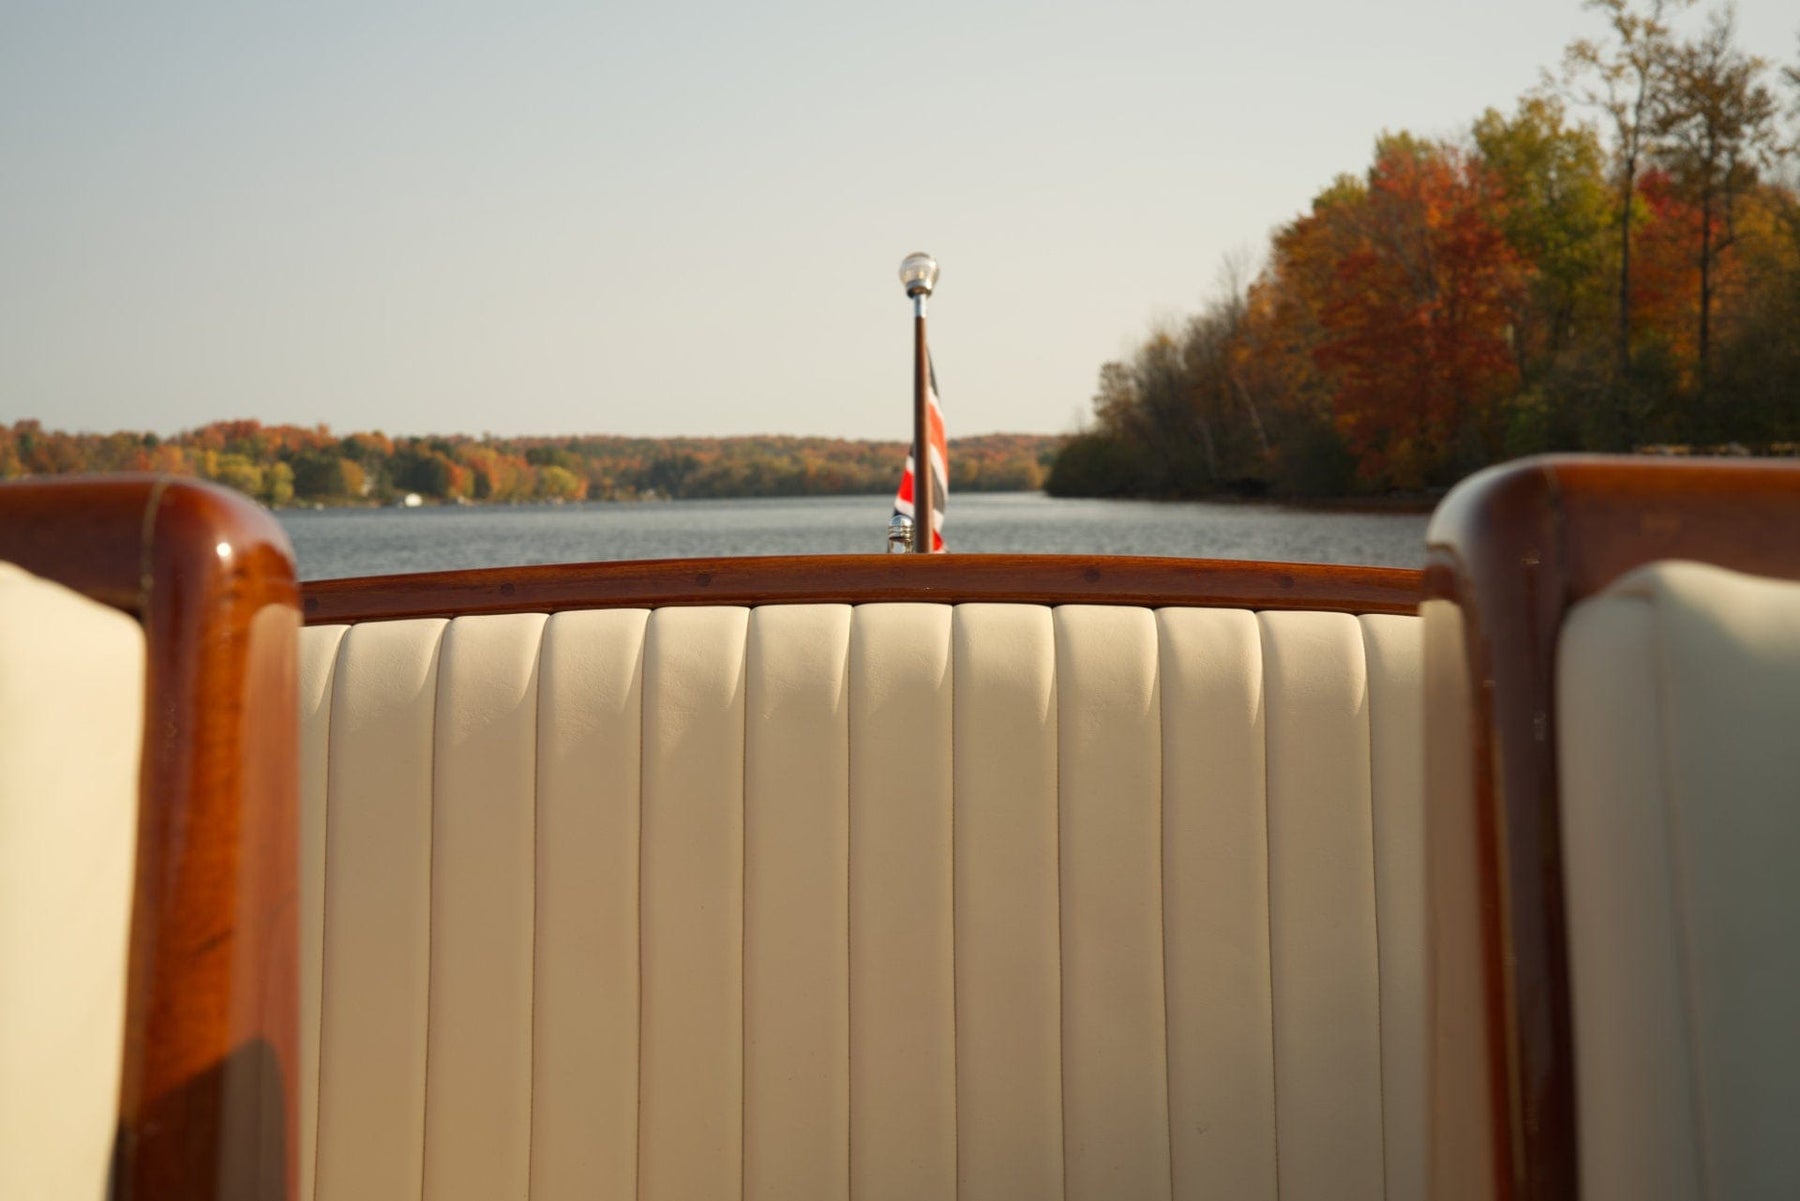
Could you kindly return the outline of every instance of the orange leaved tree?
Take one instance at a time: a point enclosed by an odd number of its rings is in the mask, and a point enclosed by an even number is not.
[[[1527,281],[1527,268],[1508,243],[1500,224],[1504,198],[1482,162],[1459,148],[1398,135],[1383,138],[1365,182],[1342,180],[1316,200],[1313,213],[1292,224],[1277,237],[1277,269],[1308,301],[1318,323],[1313,357],[1329,382],[1335,420],[1365,487],[1415,489],[1453,478],[1466,464],[1500,457],[1505,437],[1504,400],[1518,388],[1517,364],[1510,350],[1511,314]]]

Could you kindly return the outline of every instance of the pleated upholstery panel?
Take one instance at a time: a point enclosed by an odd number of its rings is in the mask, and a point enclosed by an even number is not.
[[[428,1201],[462,1201],[527,1195],[532,1099],[532,998],[534,978],[535,776],[539,645],[545,617],[527,614],[450,623],[441,643],[434,727],[424,1193]]]
[[[1163,788],[1163,902],[1171,1165],[1175,1195],[1267,1199],[1277,1196],[1269,911],[1268,829],[1261,636],[1257,615],[1241,610],[1165,609],[1158,612]]]
[[[1384,1194],[1379,1028],[1367,675],[1359,623],[1348,614],[1268,613],[1261,620],[1264,658],[1270,926],[1278,1184],[1283,1198],[1372,1197]]]
[[[1793,717],[1800,712],[1800,582],[1756,577],[1700,563],[1669,561],[1638,568],[1572,609],[1561,633],[1557,669],[1564,876],[1568,912],[1581,1192],[1588,1199],[1800,1196],[1800,1159],[1794,1151],[1794,1115],[1800,1108],[1800,1047],[1792,1037],[1800,1000],[1800,913],[1792,869],[1800,850],[1800,756]]]
[[[300,913],[301,965],[299,1009],[301,1078],[299,1082],[301,1138],[299,1172],[301,1197],[312,1197],[317,1162],[319,1039],[321,1024],[327,810],[328,806],[331,699],[339,647],[349,626],[335,625],[301,629],[299,663],[301,750],[299,767],[301,804],[300,875],[304,904]]]
[[[109,1195],[124,1048],[139,803],[139,777],[146,718],[146,638],[137,621],[70,589],[0,561],[0,1198],[98,1199]]]
[[[764,607],[751,620],[747,650],[744,810],[744,998],[743,1197],[772,1200],[790,1197],[847,1198],[849,1194],[849,847],[848,664],[851,616],[848,606]]]
[[[303,638],[303,1015],[303,1198],[364,1197],[1231,1198],[1422,1197],[1422,773],[1419,630],[1416,618],[1102,606],[871,604],[599,611],[311,628]]]
[[[965,1201],[1061,1195],[1063,1163],[1061,957],[1058,844],[1056,651],[1053,610],[1037,606],[974,604],[959,607],[953,620],[953,855],[958,1193]]]
[[[531,1178],[539,1196],[633,1196],[636,1182],[639,1026],[638,895],[644,641],[649,614],[645,609],[556,613],[546,623],[540,660],[537,783],[536,933]]]
[[[1160,698],[1155,614],[1140,608],[1067,606],[1055,609],[1061,937],[1061,1026],[1066,1194],[1075,1197],[1166,1197],[1172,1189],[1164,1011]]]
[[[325,791],[303,793],[303,805],[325,799],[323,881],[302,876],[302,887],[322,887],[322,894],[302,896],[304,909],[321,908],[319,1033],[316,1072],[301,1064],[301,1080],[317,1079],[317,1131],[310,1140],[317,1197],[417,1197],[423,1194],[428,1003],[430,962],[434,769],[433,750],[440,645],[446,621],[423,620],[355,626],[337,638],[327,718],[302,719],[302,763],[317,759],[316,737],[326,738]],[[330,629],[307,629],[301,641],[302,680],[315,677],[314,657],[331,653]]]
[[[744,1102],[744,895],[745,665],[747,609],[668,609],[652,615],[646,635],[640,845],[640,944],[639,1159],[637,1196],[647,1199],[736,1196],[742,1193]]]
[[[850,1194],[860,1201],[890,1201],[955,1196],[957,1171],[953,847],[952,610],[947,605],[867,604],[854,609],[851,632],[849,727],[850,803]]]
[[[1423,646],[1419,619],[1392,615],[1366,615],[1360,618],[1368,666],[1372,777],[1372,824],[1379,982],[1384,1166],[1387,1195],[1394,1197],[1425,1198],[1428,1161],[1424,1139],[1426,1088],[1425,946],[1426,942],[1424,819],[1423,706]]]

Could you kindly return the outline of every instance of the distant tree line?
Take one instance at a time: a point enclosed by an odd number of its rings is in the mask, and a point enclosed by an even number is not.
[[[1694,38],[1679,36],[1670,21],[1688,0],[1589,0],[1605,21],[1606,36],[1569,45],[1560,68],[1506,114],[1490,109],[1455,141],[1382,134],[1365,175],[1342,175],[1315,197],[1308,212],[1276,231],[1260,275],[1228,277],[1224,296],[1178,327],[1157,329],[1128,358],[1101,367],[1091,425],[1067,442],[1046,483],[1055,494],[1176,496],[1230,493],[1318,496],[1433,490],[1500,459],[1547,450],[1741,447],[1793,454],[1800,430],[1800,65],[1778,70],[1737,47],[1729,8],[1714,14]]]
[[[153,471],[200,477],[233,487],[269,505],[314,504],[384,504],[412,492],[434,501],[505,503],[662,498],[784,496],[892,492],[898,485],[906,449],[903,443],[797,437],[647,438],[596,436],[508,438],[455,436],[391,437],[379,432],[336,435],[328,427],[268,426],[252,420],[218,422],[168,438],[141,432],[86,434],[45,430],[37,420],[0,427],[0,479],[83,472]],[[951,440],[952,490],[998,491],[1037,490],[1061,440],[1051,436],[994,434]]]

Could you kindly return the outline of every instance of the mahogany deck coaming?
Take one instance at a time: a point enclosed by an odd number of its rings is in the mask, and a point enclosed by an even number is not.
[[[1259,609],[1312,609],[1358,613],[1414,613],[1423,591],[1422,572],[1404,569],[1146,557],[999,555],[843,555],[659,560],[500,568],[317,581],[301,586],[306,624],[596,608],[790,603],[965,602],[1214,606]]]
[[[1427,605],[1427,646],[1444,644],[1437,623],[1460,620],[1465,653],[1459,697],[1427,696],[1427,756],[1457,743],[1434,723],[1466,720],[1470,755],[1458,765],[1427,765],[1433,801],[1427,823],[1428,912],[1434,922],[1459,921],[1463,927],[1433,932],[1432,988],[1484,997],[1481,1046],[1440,1036],[1433,1055],[1435,1121],[1462,1126],[1460,1136],[1483,1142],[1494,1171],[1480,1191],[1464,1162],[1433,1162],[1434,1193],[1509,1199],[1570,1198],[1578,1193],[1570,983],[1566,949],[1555,734],[1555,654],[1567,610],[1641,564],[1690,558],[1765,577],[1800,579],[1800,465],[1720,460],[1679,461],[1558,456],[1496,468],[1454,490],[1434,516],[1427,534],[1426,598],[1453,604],[1454,611]],[[1471,1069],[1485,1082],[1484,1096],[1462,1094],[1448,1082]],[[1461,990],[1438,973],[1481,975]]]

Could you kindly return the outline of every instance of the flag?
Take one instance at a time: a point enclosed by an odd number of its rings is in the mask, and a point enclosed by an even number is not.
[[[947,444],[944,419],[939,399],[934,366],[928,360],[927,418],[932,488],[932,552],[944,552],[945,546],[942,530],[948,493],[947,474]],[[893,511],[916,520],[914,505],[914,478],[917,446],[910,446]],[[920,534],[915,527],[915,539]]]

